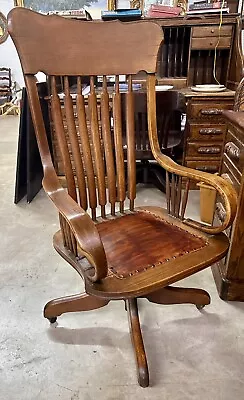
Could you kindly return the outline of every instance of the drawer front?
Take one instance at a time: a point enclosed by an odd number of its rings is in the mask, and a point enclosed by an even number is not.
[[[225,166],[230,173],[234,176],[239,183],[241,182],[241,179],[242,175],[235,165],[228,156],[224,152],[223,159],[223,166]]]
[[[221,142],[214,142],[210,144],[209,142],[203,142],[189,143],[188,141],[186,151],[186,158],[209,158],[207,159],[215,158],[220,159],[220,157],[222,153],[223,145]]]
[[[223,162],[221,174],[221,176],[225,179],[230,182],[237,192],[238,194],[239,192],[240,186],[240,182],[237,178],[232,172],[229,168],[229,165],[225,162]]]
[[[215,100],[216,101],[197,102],[193,102],[189,104],[189,112],[188,114],[190,118],[196,119],[200,119],[216,121],[216,119],[224,121],[223,117],[222,116],[222,110],[226,109],[224,110],[232,109],[233,105],[233,102],[229,101],[224,102],[223,100],[219,101]]]
[[[207,161],[203,159],[204,160],[187,160],[185,164],[187,167],[202,171],[206,172],[213,173],[219,172],[220,166],[220,161],[217,160]]]
[[[192,38],[191,47],[194,51],[194,49],[200,49],[198,50],[205,49],[213,49],[217,46],[217,49],[227,49],[231,47],[231,42],[232,38],[231,36],[221,37],[215,36],[217,37],[212,37]]]
[[[218,37],[219,35],[219,25],[211,25],[213,26],[193,27],[192,32],[192,37],[204,38],[209,37]],[[232,26],[230,25],[225,25],[221,27],[220,31],[220,35],[221,37],[226,36],[231,36],[232,34]]]
[[[242,174],[244,167],[244,147],[243,145],[236,137],[232,135],[230,131],[227,131],[226,139],[225,141],[224,152],[226,155],[234,165],[238,171],[240,175]]]
[[[188,136],[188,140],[192,140],[213,141],[217,141],[215,140],[223,141],[226,130],[226,125],[224,124],[196,124],[190,123],[188,132],[189,132]]]

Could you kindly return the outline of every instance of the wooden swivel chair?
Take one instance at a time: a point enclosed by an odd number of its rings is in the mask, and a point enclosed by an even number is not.
[[[147,21],[133,23],[109,22],[85,22],[68,20],[57,16],[44,16],[23,8],[15,8],[8,16],[9,31],[20,57],[44,171],[43,187],[57,208],[60,220],[60,229],[54,236],[54,246],[58,253],[73,267],[84,280],[86,293],[50,301],[45,307],[43,315],[53,323],[62,313],[90,310],[105,306],[111,300],[124,300],[129,318],[131,336],[136,358],[139,384],[145,388],[150,382],[138,315],[137,299],[143,297],[154,303],[164,304],[191,303],[201,307],[210,303],[209,294],[203,290],[172,287],[168,286],[209,266],[224,256],[228,250],[229,242],[223,231],[232,223],[236,210],[236,195],[229,183],[220,177],[180,166],[160,152],[156,126],[155,77],[157,54],[162,38],[162,30],[157,24]],[[135,208],[136,190],[135,145],[132,78],[140,69],[147,72],[147,94],[148,130],[151,149],[156,161],[166,170],[167,210],[153,206]],[[191,180],[204,182],[216,189],[223,198],[226,209],[226,217],[222,225],[216,227],[204,225],[184,218],[190,184]],[[48,75],[51,89],[50,98],[52,114],[65,169],[67,190],[61,186],[52,163],[37,91],[35,75],[38,71],[43,71]],[[126,193],[123,146],[121,124],[121,96],[119,92],[119,74],[128,74],[128,87],[126,111],[128,193]],[[93,78],[98,75],[103,75],[103,86],[100,98],[101,110],[101,128],[98,123],[97,98]],[[90,75],[91,90],[87,108],[81,92],[82,77]],[[55,84],[60,76],[64,77],[65,95],[63,111],[60,100]],[[116,75],[115,91],[111,99],[107,90],[106,75]],[[71,99],[68,76],[77,76],[77,99]],[[113,132],[110,126],[109,105],[112,100],[113,110]],[[129,200],[129,209],[125,207],[126,196]],[[90,208],[91,216],[86,211]]]

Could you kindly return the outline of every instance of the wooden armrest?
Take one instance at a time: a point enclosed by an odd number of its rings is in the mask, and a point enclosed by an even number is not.
[[[195,221],[189,220],[183,221],[187,224],[210,234],[216,234],[221,232],[230,226],[235,218],[237,206],[237,193],[229,182],[218,176],[181,166],[176,163],[168,157],[162,154],[159,144],[157,132],[156,109],[155,81],[155,77],[152,75],[148,77],[147,84],[148,121],[148,130],[151,149],[155,159],[166,171],[198,182],[202,182],[211,186],[218,192],[223,199],[226,212],[225,218],[221,226],[217,227],[208,226]]]
[[[184,221],[187,225],[194,227],[208,233],[212,234],[216,234],[221,232],[230,226],[234,220],[236,214],[237,204],[237,194],[235,190],[232,186],[230,182],[219,176],[186,167],[179,165],[167,156],[163,155],[161,151],[157,151],[154,147],[152,150],[155,158],[158,163],[167,171],[175,174],[198,182],[202,182],[214,188],[220,195],[223,199],[226,211],[226,215],[224,220],[221,225],[217,227],[209,226],[199,223],[199,222],[188,219]]]
[[[69,225],[83,254],[94,268],[94,275],[87,275],[87,277],[90,281],[95,282],[106,277],[107,275],[107,261],[103,245],[98,232],[94,223],[90,217],[69,195],[64,188],[62,188],[58,180],[58,178],[52,166],[45,166],[44,170],[43,187],[46,192],[57,208]]]

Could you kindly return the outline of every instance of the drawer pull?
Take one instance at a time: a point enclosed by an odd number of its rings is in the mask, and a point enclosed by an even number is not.
[[[204,115],[210,116],[215,115],[220,115],[222,114],[222,110],[220,109],[203,109],[202,111],[201,109],[201,114]]]
[[[240,157],[240,149],[232,142],[227,142],[225,146],[225,153],[232,159],[239,161]]]
[[[203,166],[198,166],[197,165],[196,170],[199,170],[205,172],[213,173],[218,172],[219,169],[218,166],[211,165],[205,166],[207,165],[201,165]]]
[[[221,135],[223,133],[221,129],[211,128],[203,128],[199,130],[199,134],[204,135]]]
[[[225,219],[226,217],[226,212],[223,206],[219,201],[217,204],[216,202],[216,212],[218,217],[221,222],[222,224]]]
[[[219,146],[202,146],[197,149],[197,151],[198,153],[203,154],[217,154],[221,153],[221,147]]]

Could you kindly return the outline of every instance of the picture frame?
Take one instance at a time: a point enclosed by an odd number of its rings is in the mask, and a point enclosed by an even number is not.
[[[71,9],[75,9],[84,8],[88,11],[93,8],[98,10],[107,9],[107,0],[72,0],[68,1],[62,0],[56,1],[58,0],[14,0],[14,5],[17,6],[29,8],[35,11],[40,12],[46,13],[50,11],[62,11]]]
[[[144,10],[144,0],[130,0],[126,1],[116,0],[108,0],[107,4],[107,8],[109,11],[113,11],[117,9],[118,8],[124,8],[139,9]],[[130,6],[123,7],[122,4],[127,4]],[[121,2],[121,7],[120,5]]]
[[[6,40],[8,36],[7,24],[7,20],[3,13],[1,11],[0,14],[0,44],[4,43]]]

